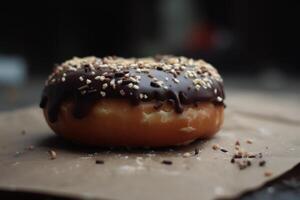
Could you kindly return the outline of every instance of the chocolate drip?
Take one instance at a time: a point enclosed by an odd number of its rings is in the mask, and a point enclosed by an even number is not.
[[[129,100],[133,105],[137,105],[142,102],[154,101],[155,102],[164,102],[169,101],[173,102],[174,108],[176,112],[181,113],[184,109],[183,105],[194,104],[198,102],[212,102],[218,104],[223,104],[224,97],[223,82],[218,76],[213,76],[207,73],[203,77],[203,72],[192,78],[187,77],[187,73],[196,69],[194,66],[188,66],[175,72],[166,69],[161,66],[149,68],[137,67],[128,67],[120,69],[103,64],[105,60],[95,58],[92,62],[88,63],[84,60],[75,71],[70,63],[62,69],[55,71],[50,77],[43,91],[40,106],[42,108],[47,108],[50,122],[56,122],[60,110],[61,104],[69,100],[74,102],[73,116],[77,118],[83,118],[90,110],[96,101],[103,99],[114,98]],[[147,69],[147,71],[142,71],[139,69]],[[199,85],[197,81],[200,81]]]

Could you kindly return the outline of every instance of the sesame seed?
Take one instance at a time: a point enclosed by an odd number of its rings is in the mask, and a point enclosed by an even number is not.
[[[252,144],[253,142],[253,140],[249,139],[247,140],[246,141],[247,144]]]
[[[123,96],[126,94],[124,90],[120,90],[120,94]]]
[[[134,87],[133,86],[133,83],[129,83],[128,86],[130,88]]]
[[[49,150],[48,153],[49,155],[51,160],[52,160],[56,159],[57,155],[55,151],[53,150]]]
[[[102,86],[102,89],[106,89],[108,86],[107,82],[106,84],[105,82]]]
[[[192,154],[189,152],[187,152],[183,154],[183,156],[184,158],[191,157]]]
[[[86,79],[86,84],[90,84],[92,81],[90,79]]]
[[[104,76],[97,76],[96,75],[95,80],[100,80],[102,81],[106,78]]]
[[[219,96],[217,98],[218,103],[219,102],[222,102],[223,100],[224,99]]]
[[[175,83],[179,83],[180,82],[177,78],[173,78],[173,80]]]
[[[213,150],[217,150],[221,148],[220,147],[218,144],[214,144],[212,147]]]
[[[199,85],[195,85],[196,90],[200,90],[201,86]]]
[[[117,81],[117,84],[120,84],[118,85],[122,84],[123,80],[122,82],[122,79],[121,79]]]
[[[104,91],[100,91],[101,96],[104,97],[106,96],[106,93]]]

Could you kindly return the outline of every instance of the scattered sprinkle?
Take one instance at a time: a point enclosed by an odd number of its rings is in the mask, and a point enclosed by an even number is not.
[[[100,160],[98,159],[94,161],[96,162],[94,163],[99,164],[104,164],[104,160]]]
[[[55,151],[53,150],[49,150],[48,153],[50,157],[51,160],[53,160],[57,158],[57,155]]]
[[[167,165],[172,165],[174,163],[172,161],[168,160],[164,160],[160,163]]]

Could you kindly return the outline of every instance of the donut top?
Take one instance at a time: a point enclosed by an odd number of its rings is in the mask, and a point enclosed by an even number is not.
[[[176,112],[181,113],[183,110],[183,105],[192,104],[199,102],[212,102],[218,104],[223,104],[224,97],[223,82],[216,69],[209,64],[202,60],[195,60],[184,57],[164,56],[157,56],[153,58],[132,58],[110,57],[101,58],[93,57],[78,58],[76,57],[57,66],[49,77],[45,84],[40,105],[41,109],[47,107],[49,119],[52,123],[56,121],[60,109],[60,105],[65,101],[72,100],[74,104],[73,116],[77,118],[83,118],[95,102],[102,99],[115,98],[129,100],[134,106],[142,102],[155,101],[155,108],[159,108],[162,103],[166,101],[172,103]]]

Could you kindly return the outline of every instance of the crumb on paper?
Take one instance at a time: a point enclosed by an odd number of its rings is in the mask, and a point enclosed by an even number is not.
[[[213,150],[217,150],[221,148],[220,147],[218,144],[214,144],[212,147]]]
[[[53,150],[49,150],[48,153],[50,157],[51,160],[53,160],[57,158],[57,155],[55,151]]]
[[[267,172],[264,172],[264,176],[267,177],[269,177],[273,175],[273,173],[269,171],[265,171]]]
[[[184,159],[185,158],[190,157],[193,155],[189,152],[187,152],[183,154]]]

